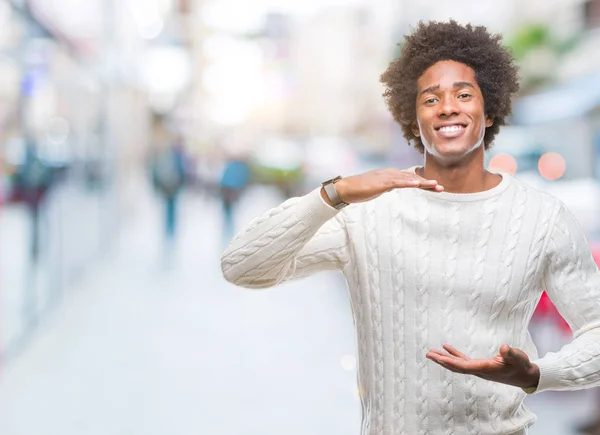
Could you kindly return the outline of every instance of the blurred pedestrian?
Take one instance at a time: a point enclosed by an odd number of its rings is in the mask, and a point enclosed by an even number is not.
[[[53,171],[51,167],[38,156],[35,144],[33,137],[26,140],[25,158],[23,164],[18,167],[14,176],[14,185],[15,195],[27,205],[31,221],[30,253],[30,258],[34,264],[39,259],[41,227],[41,212],[44,201],[53,181]]]
[[[153,156],[151,164],[151,170],[153,185],[162,198],[164,205],[164,229],[165,239],[168,245],[171,245],[176,236],[177,224],[177,206],[179,193],[185,184],[186,178],[186,173],[185,154],[183,140],[181,137],[177,137],[171,144],[163,149],[161,149]]]
[[[288,200],[243,228],[224,252],[220,263],[226,280],[247,288],[265,288],[325,270],[341,270],[349,286],[358,341],[358,377],[362,408],[362,435],[405,434],[525,434],[537,417],[522,403],[526,395],[551,390],[574,390],[600,385],[600,276],[582,232],[571,212],[557,198],[535,189],[506,173],[489,172],[484,165],[485,153],[511,112],[511,97],[519,90],[517,66],[498,35],[491,35],[484,27],[458,24],[454,21],[421,23],[406,38],[400,58],[392,62],[382,76],[387,105],[407,140],[424,154],[423,166],[406,169],[389,168],[328,180],[305,196]],[[574,331],[574,340],[555,353],[539,358],[526,326],[544,289]]]
[[[234,209],[244,191],[249,184],[250,180],[250,169],[248,164],[244,158],[238,157],[232,157],[226,160],[220,182],[220,196],[222,205],[223,227],[223,234],[225,239],[229,240],[233,234],[234,230]]]

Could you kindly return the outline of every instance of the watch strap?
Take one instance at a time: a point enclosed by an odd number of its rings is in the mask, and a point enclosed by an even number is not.
[[[333,207],[339,210],[339,209],[343,208],[349,204],[343,201],[342,201],[337,192],[335,188],[334,184],[342,178],[339,176],[327,181],[322,184],[326,194],[331,202]]]

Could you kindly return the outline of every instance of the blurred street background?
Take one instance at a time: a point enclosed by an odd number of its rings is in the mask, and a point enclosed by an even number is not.
[[[359,435],[361,405],[357,394],[354,326],[342,276],[324,273],[262,293],[240,289],[222,280],[219,257],[237,228],[291,196],[302,195],[332,176],[391,166],[402,168],[421,163],[421,156],[408,146],[384,105],[379,76],[399,51],[397,44],[421,18],[479,23],[502,35],[521,66],[522,89],[514,103],[513,115],[488,154],[488,163],[562,199],[576,215],[600,264],[600,0],[307,0],[300,2],[271,0],[0,0],[0,435],[150,435],[183,434],[254,435]],[[531,435],[600,434],[600,390],[565,393],[550,392],[527,398],[527,403],[539,416]],[[529,328],[541,354],[557,349],[572,339],[568,327],[544,297]]]

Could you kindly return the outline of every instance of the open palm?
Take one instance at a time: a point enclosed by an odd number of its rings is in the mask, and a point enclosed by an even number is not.
[[[539,368],[529,360],[527,354],[519,349],[511,347],[505,344],[501,346],[497,355],[491,358],[485,359],[470,358],[453,347],[447,344],[442,346],[447,352],[435,349],[430,350],[425,356],[443,367],[456,373],[473,375],[487,380],[525,388],[537,386],[539,379]]]

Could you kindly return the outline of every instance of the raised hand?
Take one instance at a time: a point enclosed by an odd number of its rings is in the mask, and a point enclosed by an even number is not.
[[[438,184],[436,180],[428,180],[408,170],[402,170],[394,168],[389,168],[370,171],[359,175],[343,178],[334,185],[339,196],[344,202],[351,203],[365,202],[374,199],[386,192],[399,188],[418,188],[429,189],[437,191],[443,191],[443,187]]]
[[[452,372],[473,375],[488,380],[524,388],[537,387],[540,374],[538,366],[530,362],[528,355],[519,349],[504,344],[500,347],[498,355],[488,359],[476,359],[468,357],[450,345],[442,345],[447,352],[434,349],[427,352],[426,357]]]

